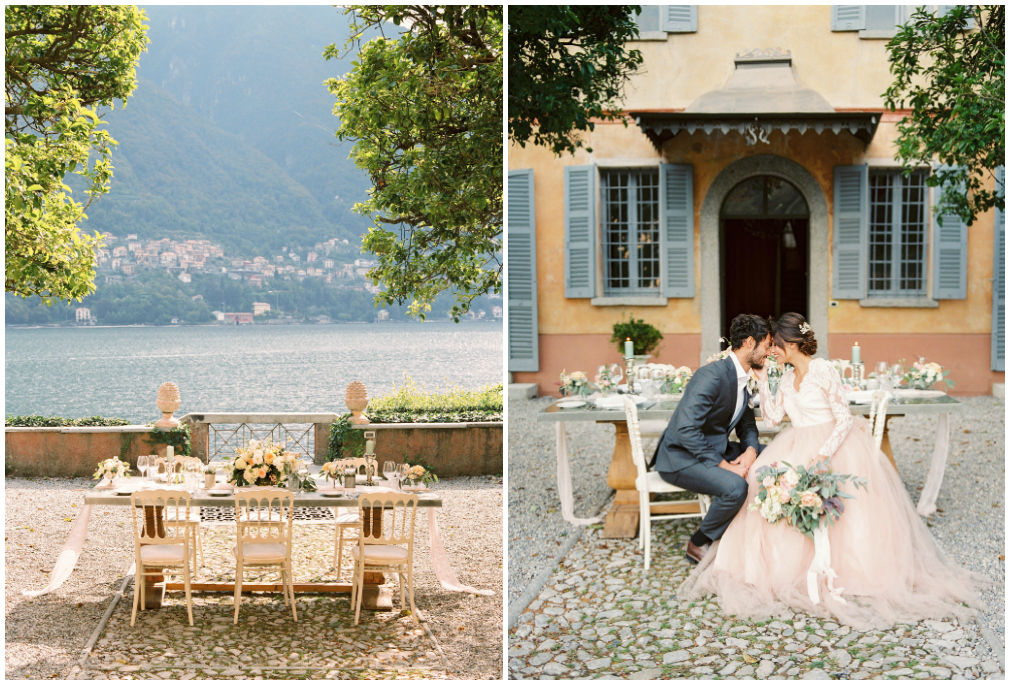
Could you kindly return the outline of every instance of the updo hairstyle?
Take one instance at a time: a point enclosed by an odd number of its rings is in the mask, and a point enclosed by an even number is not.
[[[774,324],[773,335],[775,344],[779,347],[784,348],[784,343],[796,343],[800,352],[812,357],[816,352],[818,347],[813,331],[803,316],[797,313],[791,312],[782,315]],[[806,328],[807,332],[801,331],[801,325]]]

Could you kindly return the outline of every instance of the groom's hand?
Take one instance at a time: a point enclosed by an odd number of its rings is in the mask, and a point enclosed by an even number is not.
[[[735,465],[744,466],[744,476],[756,460],[757,456],[756,450],[752,447],[748,447],[738,458],[729,463]]]
[[[721,461],[719,465],[722,468],[743,478],[746,478],[748,468],[739,462],[739,458],[731,462]]]

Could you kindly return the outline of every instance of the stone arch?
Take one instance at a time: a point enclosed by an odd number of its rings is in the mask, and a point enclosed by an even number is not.
[[[827,356],[828,288],[828,209],[823,189],[811,173],[799,163],[776,155],[762,154],[741,159],[730,164],[719,173],[709,187],[701,206],[699,224],[700,240],[701,305],[702,327],[701,362],[719,350],[720,326],[722,303],[722,278],[720,256],[720,210],[727,195],[737,184],[751,177],[765,175],[778,176],[795,186],[804,197],[809,208],[808,303],[808,319],[820,342],[818,356]]]

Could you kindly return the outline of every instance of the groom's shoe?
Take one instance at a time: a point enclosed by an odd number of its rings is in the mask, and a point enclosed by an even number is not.
[[[709,544],[702,545],[701,547],[695,546],[689,539],[686,549],[686,559],[693,564],[697,564],[702,560],[709,550],[711,545]]]

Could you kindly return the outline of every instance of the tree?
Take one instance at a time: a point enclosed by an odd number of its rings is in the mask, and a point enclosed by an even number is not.
[[[363,238],[362,250],[375,254],[380,264],[367,275],[385,288],[375,298],[377,305],[410,302],[410,314],[423,319],[440,291],[455,293],[454,320],[467,311],[474,297],[490,292],[501,293],[503,201],[503,81],[502,58],[503,19],[501,6],[354,6],[353,45],[366,31],[393,24],[401,28],[397,38],[377,37],[362,45],[352,68],[344,77],[326,81],[336,101],[333,113],[341,119],[336,138],[355,141],[351,156],[369,175],[373,185],[368,201],[355,205],[355,211],[370,216],[374,224]],[[341,55],[335,44],[324,51],[327,60]]]
[[[625,50],[625,43],[639,35],[634,16],[640,11],[638,6],[583,5],[577,6],[514,5],[509,8],[509,60],[508,129],[510,141],[523,147],[531,140],[535,145],[548,147],[557,155],[574,151],[583,145],[579,132],[595,130],[593,119],[612,120],[625,118],[620,111],[624,85],[643,63],[639,50]]]
[[[74,172],[86,180],[89,205],[108,190],[112,174],[110,151],[116,143],[102,125],[97,106],[113,106],[114,99],[125,101],[135,87],[135,67],[147,44],[145,15],[134,6],[5,6],[5,290],[21,296],[40,295],[48,305],[54,300],[78,300],[94,290],[94,251],[101,243],[101,235],[88,236],[79,231],[76,224],[85,217],[86,206],[74,200],[64,178]]]
[[[1003,189],[986,190],[983,185],[1005,158],[1005,6],[964,6],[958,5],[942,17],[920,8],[888,44],[890,69],[896,80],[884,94],[886,106],[892,110],[910,105],[912,113],[898,124],[897,155],[908,173],[917,166],[928,165],[936,158],[943,164],[927,181],[928,185],[945,188],[936,211],[938,215],[957,214],[970,226],[978,215],[994,207],[1004,208]],[[972,17],[978,30],[968,30],[966,23]]]

